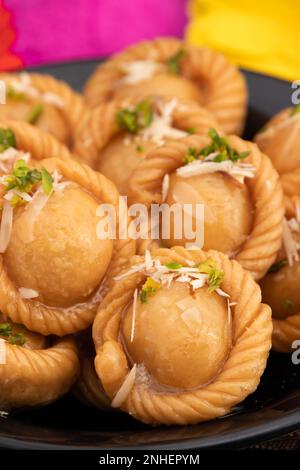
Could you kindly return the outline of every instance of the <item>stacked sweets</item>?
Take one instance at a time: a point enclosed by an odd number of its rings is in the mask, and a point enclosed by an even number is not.
[[[300,279],[300,113],[298,108],[284,110],[272,119],[255,138],[255,143],[241,139],[247,110],[247,88],[243,75],[220,54],[209,49],[193,47],[175,39],[159,39],[132,46],[99,66],[87,82],[83,97],[66,84],[44,74],[1,74],[7,88],[7,103],[0,107],[0,181],[1,209],[0,244],[0,408],[3,412],[50,403],[69,391],[87,405],[102,409],[117,408],[148,424],[191,424],[225,415],[258,387],[271,348],[284,353],[292,352],[293,342],[300,338],[300,295],[297,286]],[[200,205],[203,209],[203,246],[199,248],[199,232],[190,238],[185,224],[199,229],[194,210]],[[137,237],[129,207],[143,207],[146,213],[145,223]],[[153,204],[162,210],[155,237],[149,227]],[[108,217],[103,207],[114,209],[115,217]],[[162,228],[168,213],[169,231]],[[185,218],[187,205],[192,211]],[[108,228],[104,235],[99,226]]]

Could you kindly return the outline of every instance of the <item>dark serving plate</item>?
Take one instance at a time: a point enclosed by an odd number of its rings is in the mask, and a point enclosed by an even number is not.
[[[300,365],[293,365],[290,355],[283,355],[272,353],[269,359],[267,367],[257,391],[225,417],[206,423],[183,427],[147,427],[124,414],[115,412],[104,413],[82,405],[69,396],[47,407],[15,413],[6,418],[0,418],[0,447],[15,449],[110,449],[114,448],[125,449],[192,449],[239,448],[278,436],[300,428]],[[290,105],[291,90],[290,85],[286,82],[258,74],[245,71],[250,91],[250,103],[245,136],[249,138],[274,114],[284,107]],[[50,73],[69,82],[76,89],[80,89],[97,64],[96,62],[57,65],[38,70],[43,73]]]

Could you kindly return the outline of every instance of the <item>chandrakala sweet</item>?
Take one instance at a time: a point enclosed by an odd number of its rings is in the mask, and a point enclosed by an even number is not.
[[[101,204],[109,204],[118,212],[119,196],[115,186],[101,174],[67,156],[68,151],[50,136],[24,123],[7,121],[5,128],[0,121],[0,162],[3,163],[1,181],[0,268],[0,310],[14,322],[24,324],[28,329],[46,335],[53,334],[61,336],[86,329],[92,322],[104,288],[109,283],[109,276],[125,258],[135,253],[135,242],[127,237],[122,239],[99,235],[97,229],[99,222],[110,223],[98,209]]]
[[[101,105],[91,112],[90,117],[78,131],[74,151],[80,156],[81,160],[98,170],[116,184],[120,194],[126,195],[128,180],[132,172],[151,150],[172,140],[180,139],[190,134],[206,134],[209,128],[217,126],[216,120],[208,111],[194,103],[180,101],[176,98],[165,98],[156,96],[139,99],[131,97],[125,100],[116,99],[106,104]]]
[[[260,282],[263,299],[272,309],[273,323],[273,336],[272,341],[274,349],[281,352],[291,352],[296,347],[292,344],[300,338],[300,295],[299,291],[300,275],[300,258],[299,254],[300,246],[300,204],[294,205],[294,213],[290,216],[284,219],[282,247],[277,257],[276,262],[272,265],[267,274]]]
[[[71,88],[68,84],[49,75],[23,72],[19,74],[0,74],[0,80],[4,81],[6,88],[6,103],[0,106],[0,119],[8,119],[19,120],[30,123],[40,129],[50,133],[54,136],[61,142],[71,148],[73,147],[74,139],[77,128],[90,112],[82,97]]]
[[[239,403],[255,390],[265,367],[271,344],[272,321],[270,307],[261,303],[261,291],[250,275],[235,261],[230,260],[226,255],[211,250],[207,252],[200,250],[189,251],[181,247],[169,249],[159,249],[151,254],[147,250],[144,257],[135,257],[127,268],[115,277],[115,284],[100,305],[93,327],[93,334],[96,350],[95,368],[105,391],[110,398],[112,407],[119,408],[141,421],[151,424],[189,424],[212,419],[228,413],[233,406]]]
[[[164,204],[163,221],[169,214],[170,226],[169,234],[161,233],[161,243],[165,246],[192,244],[197,238],[199,216],[196,209],[201,203],[204,210],[204,240],[203,249],[216,249],[235,259],[257,279],[263,277],[275,259],[281,244],[283,215],[284,215],[283,197],[278,175],[267,156],[261,153],[255,144],[245,141],[235,136],[222,137],[212,128],[207,136],[192,136],[171,142],[151,152],[139,165],[129,179],[128,190],[129,202],[145,204],[151,213],[152,203]],[[187,237],[186,229],[189,225],[193,227],[194,238]],[[189,214],[185,208],[188,203],[192,209]],[[170,210],[176,206],[179,211]],[[180,223],[182,228],[179,234]]]
[[[72,338],[68,337],[60,339],[48,338],[36,333],[31,332],[21,325],[16,325],[0,313],[0,411],[7,411],[17,408],[45,405],[59,398],[70,390],[79,373],[79,363],[77,349],[75,342]]]
[[[237,68],[229,63],[223,55],[205,47],[195,47],[173,38],[162,38],[135,44],[99,66],[89,79],[85,89],[85,95],[88,103],[94,107],[104,102],[108,102],[116,97],[125,98],[129,96],[148,95],[165,95],[185,100],[192,100],[202,105],[214,115],[225,133],[232,133],[239,134],[243,131],[247,102],[247,90],[245,80]]]

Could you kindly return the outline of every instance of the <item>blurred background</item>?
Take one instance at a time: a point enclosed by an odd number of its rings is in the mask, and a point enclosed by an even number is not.
[[[131,44],[143,39],[149,39],[159,36],[171,36],[184,37],[191,43],[209,46],[225,53],[231,61],[246,68],[289,80],[300,79],[299,28],[300,0],[259,0],[148,0],[0,0],[0,70],[11,70],[32,66],[98,58],[107,56]]]

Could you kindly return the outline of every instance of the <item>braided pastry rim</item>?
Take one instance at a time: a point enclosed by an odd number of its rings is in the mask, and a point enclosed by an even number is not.
[[[194,81],[205,82],[207,86],[206,99],[204,105],[215,116],[225,132],[230,133],[241,134],[244,126],[248,96],[246,82],[241,72],[233,65],[229,63],[223,54],[206,47],[197,47],[174,38],[157,38],[157,39],[140,42],[113,56],[109,61],[99,65],[87,82],[84,91],[84,95],[88,104],[93,107],[112,98],[114,91],[114,85],[121,76],[120,65],[131,61],[152,58],[162,62],[166,61],[180,50],[185,50],[189,54],[183,59],[191,69],[190,75]],[[186,68],[183,62],[183,69]],[[230,97],[235,98],[230,101]]]
[[[45,349],[28,349],[21,346],[13,345],[5,342],[6,354],[6,364],[0,364],[0,409],[8,410],[25,406],[36,406],[45,405],[57,399],[69,391],[76,379],[79,372],[79,366],[78,351],[74,339],[70,337],[55,340],[52,346]]]
[[[124,131],[118,126],[116,117],[117,113],[121,108],[134,106],[143,101],[148,99],[154,106],[157,101],[163,105],[166,105],[174,99],[158,95],[157,96],[149,95],[140,95],[136,97],[131,96],[125,99],[116,98],[107,103],[95,107],[91,112],[88,119],[84,121],[75,136],[74,151],[84,162],[93,168],[97,168],[97,164],[101,161],[101,152],[109,143],[113,138],[120,134],[124,134]],[[204,134],[211,128],[220,129],[216,119],[208,110],[196,103],[175,98],[178,103],[172,114],[172,120],[175,128],[186,130],[193,127],[194,134]]]
[[[278,174],[272,165],[270,159],[259,150],[257,145],[234,136],[228,136],[228,141],[238,152],[249,151],[250,154],[244,161],[255,166],[256,170],[254,178],[245,180],[251,195],[255,212],[253,226],[248,238],[234,257],[246,270],[250,271],[256,280],[262,278],[274,261],[281,245],[284,213],[283,196]],[[128,195],[130,203],[145,203],[148,207],[154,202],[161,204],[161,189],[164,175],[174,171],[183,164],[183,159],[189,148],[203,148],[211,142],[207,136],[197,136],[193,135],[178,141],[174,141],[159,148],[153,149],[133,172],[128,183]]]
[[[43,93],[50,92],[56,94],[63,100],[64,104],[63,106],[58,108],[67,124],[71,140],[71,149],[74,142],[74,137],[77,131],[78,127],[80,127],[82,121],[88,119],[90,110],[84,99],[81,95],[71,88],[69,84],[50,75],[46,74],[32,73],[30,72],[31,85],[39,91]],[[0,73],[0,79],[6,80],[4,79],[18,78],[18,74],[8,73]]]
[[[163,394],[148,387],[134,384],[129,394],[121,406],[122,410],[127,412],[145,423],[176,424],[185,425],[213,419],[229,412],[230,408],[240,402],[256,389],[264,370],[271,345],[272,324],[270,307],[261,303],[261,291],[251,276],[235,261],[229,259],[226,255],[212,250],[205,252],[201,250],[189,251],[181,247],[175,247],[170,249],[165,248],[152,251],[152,256],[159,258],[162,263],[177,262],[186,266],[190,260],[197,264],[211,257],[215,260],[219,268],[224,271],[224,279],[221,286],[230,296],[230,301],[237,304],[232,308],[233,334],[233,345],[222,371],[218,375],[210,384],[194,391],[179,391],[175,393],[165,392]],[[93,326],[93,337],[96,349],[95,368],[107,394],[112,399],[126,378],[129,368],[128,361],[119,337],[119,330],[122,312],[132,299],[135,288],[144,281],[144,276],[139,272],[117,282],[100,305]],[[105,351],[109,345],[113,348],[115,356],[112,360],[111,367],[114,380],[113,385],[107,383],[101,373],[103,364],[107,358]],[[120,366],[118,373],[113,370],[117,360]],[[153,410],[152,403],[158,407],[155,413]]]
[[[86,304],[80,304],[70,309],[49,307],[32,299],[23,299],[16,287],[6,272],[4,264],[4,258],[0,254],[0,309],[16,323],[24,324],[29,329],[45,335],[54,334],[61,337],[87,328],[93,321],[98,304],[97,296]],[[30,152],[34,159],[40,161],[46,159],[67,179],[76,182],[83,188],[96,197],[99,201],[113,205],[118,213],[119,195],[114,185],[103,175],[93,170],[85,164],[81,164],[72,158],[69,150],[51,136],[25,123],[6,120],[1,120],[0,125],[12,129],[15,134],[18,148]],[[105,290],[109,284],[110,278],[128,256],[135,254],[136,244],[134,240],[127,238],[114,240],[113,254],[108,270],[101,284],[101,289]],[[63,159],[60,158],[62,151]],[[52,157],[48,158],[50,153]],[[126,223],[129,224],[129,218]]]

